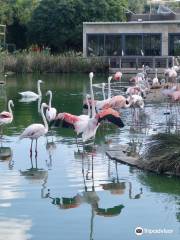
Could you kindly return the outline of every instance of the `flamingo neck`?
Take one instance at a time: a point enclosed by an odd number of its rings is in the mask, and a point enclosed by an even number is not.
[[[104,92],[105,86],[103,84],[102,88],[103,100],[107,99],[106,98],[105,95],[105,90]]]
[[[111,82],[111,78],[108,78],[108,98],[111,98],[111,88],[110,84]]]
[[[39,98],[40,97],[42,97],[42,95],[40,87],[40,83],[39,81],[37,85],[38,91]]]
[[[88,108],[88,116],[90,117],[91,112],[90,111],[90,106],[88,97],[86,95],[86,101]]]
[[[92,77],[90,77],[90,89],[91,93],[92,107],[92,117],[94,117],[96,113],[95,108],[94,96],[92,82]]]
[[[46,118],[44,114],[44,106],[42,103],[41,108],[41,114],[44,124],[46,131],[48,131],[48,124]]]
[[[52,96],[52,92],[50,90],[49,94],[50,98],[49,96],[49,108],[51,108]]]
[[[8,105],[8,110],[12,116],[11,102],[9,100]]]

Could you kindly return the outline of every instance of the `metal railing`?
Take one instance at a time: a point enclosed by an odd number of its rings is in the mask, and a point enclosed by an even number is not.
[[[108,57],[108,62],[109,68],[117,68],[121,69],[126,68],[132,68],[137,69],[142,68],[142,65],[148,66],[153,69],[158,68],[167,68],[172,66],[173,62],[173,56],[115,56],[117,57],[112,56],[110,57]]]

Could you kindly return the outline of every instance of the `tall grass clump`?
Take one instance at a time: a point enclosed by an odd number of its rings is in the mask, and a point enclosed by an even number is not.
[[[3,53],[0,62],[0,71],[11,71],[17,73],[86,73],[90,71],[100,72],[104,72],[108,70],[108,65],[103,59],[94,57],[92,58],[83,58],[82,54],[71,51],[67,53],[57,55],[53,55],[42,52],[19,52],[11,54],[7,53]]]
[[[172,134],[160,133],[156,135],[153,135],[145,148],[145,150],[142,156],[143,163],[145,168],[152,171],[159,173],[167,173],[180,176],[180,150],[179,146],[180,140],[180,136],[176,134]]]

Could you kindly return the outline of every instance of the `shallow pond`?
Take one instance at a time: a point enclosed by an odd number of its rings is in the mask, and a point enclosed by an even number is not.
[[[91,239],[98,240],[123,239],[130,240],[138,238],[135,233],[135,228],[140,226],[145,230],[164,229],[169,233],[144,233],[140,238],[145,239],[170,239],[177,240],[180,236],[180,194],[179,179],[146,173],[110,160],[106,157],[105,150],[120,144],[128,143],[131,147],[131,151],[136,152],[146,137],[157,132],[157,130],[165,128],[166,116],[160,113],[164,111],[166,106],[155,103],[147,103],[145,111],[149,115],[141,113],[141,124],[136,127],[136,118],[132,122],[132,114],[130,110],[123,110],[122,117],[126,125],[122,130],[108,124],[102,125],[98,130],[94,147],[87,146],[83,153],[80,138],[79,151],[76,144],[75,135],[71,129],[54,129],[45,137],[40,139],[38,145],[38,156],[30,158],[29,154],[30,140],[26,139],[19,141],[19,136],[25,127],[32,123],[41,122],[41,117],[38,111],[38,101],[28,103],[20,101],[18,92],[28,90],[36,91],[36,79],[43,79],[42,89],[43,95],[43,101],[49,101],[44,92],[51,89],[53,93],[53,105],[60,111],[70,112],[77,115],[82,113],[82,105],[83,97],[89,85],[88,75],[49,75],[37,76],[25,75],[8,77],[6,86],[0,88],[0,111],[6,109],[8,99],[13,99],[15,106],[13,110],[14,114],[14,122],[4,129],[4,136],[0,143],[0,240],[9,239],[25,240],[29,239],[48,240],[82,240]],[[106,76],[96,76],[95,81],[99,82],[106,81]],[[96,97],[101,98],[101,91],[96,89]]]

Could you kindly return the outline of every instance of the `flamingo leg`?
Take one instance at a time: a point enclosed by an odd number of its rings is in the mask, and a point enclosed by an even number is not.
[[[0,130],[0,138],[3,138],[3,127],[1,125]]]
[[[32,149],[33,143],[33,139],[31,140],[30,153],[30,158],[32,158]]]
[[[37,140],[36,138],[36,142],[35,151],[35,157],[37,157]]]
[[[79,151],[80,151],[79,148],[78,142],[78,138],[76,134],[76,143],[78,150]]]

